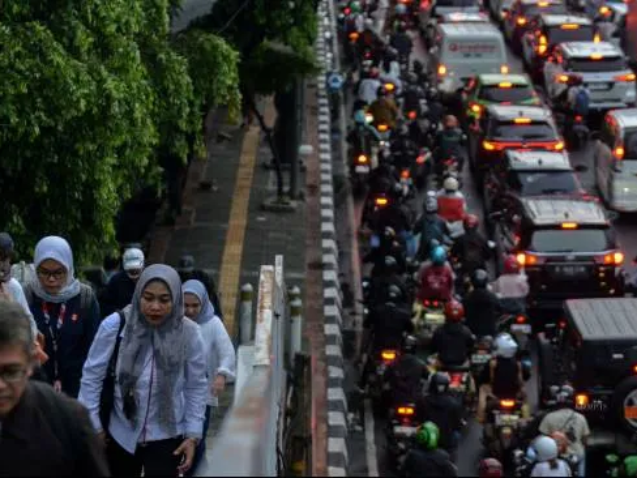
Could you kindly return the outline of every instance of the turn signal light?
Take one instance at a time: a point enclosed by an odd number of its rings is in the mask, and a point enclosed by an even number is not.
[[[389,128],[387,124],[382,123],[380,124],[379,124],[377,128],[379,132],[387,132]]]
[[[613,252],[615,253],[610,253],[605,255],[604,258],[604,264],[607,265],[619,265],[623,264],[624,260],[624,254],[621,252]]]
[[[614,155],[617,159],[622,160],[624,157],[625,151],[623,147],[619,146],[620,147],[616,147],[613,152]]]
[[[397,355],[396,351],[392,350],[384,350],[381,352],[381,356],[384,361],[392,361],[396,359]]]
[[[500,69],[501,74],[509,74],[509,72],[510,70],[508,65],[502,65]]]
[[[407,169],[403,169],[400,175],[401,179],[409,179],[410,177],[410,171]]]
[[[359,37],[359,33],[357,32],[351,32],[349,35],[349,39],[352,41],[357,41]]]
[[[569,82],[569,75],[562,74],[557,76],[557,81],[560,83],[564,83],[564,84]]]
[[[637,374],[637,365],[635,365],[632,367],[633,373]]]
[[[518,24],[516,25],[522,26],[526,25],[527,21],[528,20],[524,17],[518,17],[516,23]]]
[[[477,115],[480,115],[482,110],[482,108],[479,104],[473,103],[470,107],[471,111]]]
[[[500,405],[502,408],[509,409],[514,407],[515,405],[515,400],[510,400],[506,399],[504,400],[500,400]]]
[[[495,143],[485,140],[482,142],[482,146],[484,150],[489,151],[494,151],[497,149],[497,145]]]
[[[384,86],[387,91],[390,92],[394,90],[395,89],[395,85],[392,83],[386,83]]]
[[[577,394],[575,397],[575,403],[576,407],[581,408],[585,407],[590,403],[590,399],[588,395],[584,394]]]
[[[414,415],[414,411],[415,412],[413,407],[405,406],[403,407],[398,407],[397,412],[397,414],[403,416],[407,416]]]
[[[615,81],[626,82],[631,82],[635,81],[636,77],[637,76],[633,73],[629,73],[631,74],[619,75],[614,77]]]
[[[537,256],[530,254],[523,253],[519,253],[516,257],[517,262],[521,266],[531,266],[537,264]]]
[[[564,142],[560,141],[554,144],[554,150],[556,151],[560,151],[564,150],[565,144],[564,146]]]
[[[599,14],[603,16],[608,16],[611,14],[611,10],[608,6],[604,5],[599,8]]]
[[[382,198],[382,197],[380,198],[376,198],[375,203],[378,206],[386,206],[388,203],[388,199],[386,198]]]
[[[367,163],[368,161],[368,159],[366,155],[359,155],[357,159],[357,162],[363,164]]]
[[[445,76],[447,73],[447,67],[443,64],[442,64],[438,66],[438,70],[437,71],[439,76]]]

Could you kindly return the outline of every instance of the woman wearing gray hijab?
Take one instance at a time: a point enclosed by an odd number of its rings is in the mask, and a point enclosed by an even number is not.
[[[200,280],[188,280],[183,286],[185,309],[185,315],[199,325],[205,346],[209,395],[208,393],[205,420],[203,427],[203,438],[198,447],[195,457],[194,464],[196,465],[203,455],[205,448],[205,441],[212,410],[218,406],[218,397],[224,390],[227,380],[232,380],[235,376],[236,362],[235,349],[224,325],[218,316],[210,299],[205,285]]]
[[[66,240],[57,236],[49,236],[40,240],[35,248],[34,261],[36,280],[26,285],[24,289],[26,299],[39,331],[44,336],[45,352],[50,359],[41,367],[47,379],[57,391],[62,391],[74,398],[78,395],[83,366],[100,322],[99,306],[92,289],[75,278],[73,254],[70,246]]]
[[[157,264],[145,269],[138,280],[131,304],[122,311],[124,325],[119,313],[112,314],[102,322],[84,367],[79,399],[87,408],[96,431],[106,438],[109,464],[113,476],[139,476],[143,468],[144,476],[176,476],[187,471],[191,466],[197,444],[202,436],[207,389],[205,351],[199,327],[193,322],[184,318],[184,304],[180,278],[176,271],[167,265]],[[121,339],[116,365],[114,402],[106,431],[100,417],[100,398],[108,367],[118,335]]]

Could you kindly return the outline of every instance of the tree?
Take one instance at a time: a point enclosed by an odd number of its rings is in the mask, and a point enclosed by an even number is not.
[[[199,81],[196,86],[190,75],[194,65],[175,50],[170,42],[168,12],[176,0],[5,0],[0,15],[0,64],[3,74],[0,98],[0,153],[3,162],[0,171],[0,188],[3,206],[0,210],[0,226],[16,236],[20,254],[30,253],[36,241],[46,234],[60,234],[69,239],[79,262],[98,259],[115,246],[113,220],[122,203],[143,186],[160,184],[159,154],[168,154],[185,162],[193,138],[201,134],[200,108],[204,94],[209,102],[215,94],[222,95],[215,101],[225,101],[224,91],[232,89],[224,81],[202,93]],[[236,61],[225,44],[209,40],[208,53],[216,48],[223,53],[210,58],[222,69],[236,69]],[[212,62],[204,66],[213,84],[216,77]]]

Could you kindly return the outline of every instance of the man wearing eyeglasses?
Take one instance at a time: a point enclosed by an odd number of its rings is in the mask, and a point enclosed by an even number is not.
[[[0,476],[90,476],[103,477],[110,476],[104,454],[90,423],[87,412],[79,403],[63,394],[55,393],[50,385],[29,380],[36,362],[36,351],[28,319],[22,307],[18,303],[1,301],[0,309]]]

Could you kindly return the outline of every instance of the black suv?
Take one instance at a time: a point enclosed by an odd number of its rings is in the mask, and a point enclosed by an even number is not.
[[[490,215],[494,223],[494,239],[498,248],[498,267],[501,272],[503,253],[513,253],[527,274],[530,286],[529,305],[532,309],[543,309],[560,310],[563,300],[570,298],[581,298],[622,296],[624,287],[624,274],[622,268],[624,256],[619,250],[614,229],[601,206],[593,200],[546,196],[527,198],[505,196],[501,202],[501,210]]]
[[[575,390],[575,408],[587,417],[590,424],[601,429],[617,430],[621,429],[634,436],[637,432],[637,298],[605,298],[601,299],[579,299],[567,300],[564,305],[565,318],[557,343],[551,344],[543,336],[539,337],[538,355],[540,403],[546,404],[550,399],[550,386],[570,382]]]

